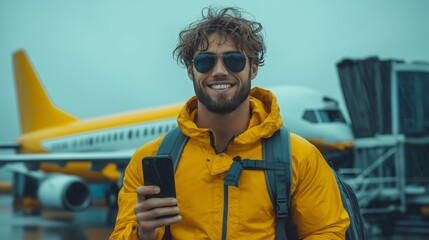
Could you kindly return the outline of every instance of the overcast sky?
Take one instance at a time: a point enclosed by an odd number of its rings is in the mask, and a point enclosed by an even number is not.
[[[423,0],[366,0],[356,1],[336,0],[328,1],[312,0],[304,1],[268,0],[216,1],[193,0],[181,1],[144,1],[140,0],[126,1],[104,0],[96,1],[0,0],[0,142],[13,142],[20,132],[11,60],[13,52],[21,48],[25,49],[53,102],[63,110],[82,119],[184,101],[193,95],[193,89],[184,69],[177,65],[171,54],[177,42],[179,31],[191,22],[200,18],[201,8],[214,4],[220,6],[238,6],[244,8],[263,24],[267,48],[266,65],[262,67],[254,84],[262,87],[282,84],[297,85],[315,88],[343,102],[337,73],[336,64],[344,58],[365,58],[369,56],[400,59],[407,61],[429,61],[429,1]]]

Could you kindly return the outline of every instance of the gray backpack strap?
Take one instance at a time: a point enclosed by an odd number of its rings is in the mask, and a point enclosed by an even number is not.
[[[175,171],[179,160],[184,147],[185,146],[188,139],[188,137],[182,133],[182,132],[179,127],[176,127],[169,131],[162,140],[157,152],[157,155],[163,155],[172,156],[174,169]],[[162,239],[165,240],[170,240],[172,239],[170,227],[169,225],[165,227],[165,233]]]
[[[158,155],[167,155],[172,157],[174,166],[174,169],[176,169],[180,157],[184,147],[185,146],[188,139],[188,137],[182,133],[182,132],[179,127],[176,127],[171,130],[166,134],[161,143],[158,149],[157,154]]]
[[[289,214],[289,206],[291,198],[292,170],[292,164],[290,148],[290,133],[288,128],[282,127],[271,137],[267,139],[263,139],[263,157],[265,161],[270,161],[283,164],[284,168],[281,170],[265,170],[267,184],[272,202],[275,207],[277,219],[276,230],[276,240],[287,239],[289,240],[298,239],[296,233],[295,229],[291,221]]]

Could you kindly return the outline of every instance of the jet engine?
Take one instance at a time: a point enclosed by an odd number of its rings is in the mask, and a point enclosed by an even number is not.
[[[83,180],[76,176],[60,174],[49,174],[41,181],[40,181],[37,193],[39,201],[43,207],[53,209],[75,211],[81,211],[86,209],[89,205],[91,201],[91,197],[89,187]]]

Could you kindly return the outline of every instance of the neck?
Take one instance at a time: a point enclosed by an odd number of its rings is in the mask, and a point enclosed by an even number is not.
[[[196,120],[197,126],[201,128],[207,128],[212,129],[216,137],[215,147],[217,151],[223,151],[227,146],[230,140],[235,136],[240,134],[246,130],[248,126],[250,118],[250,108],[249,99],[246,99],[242,104],[237,107],[233,112],[221,114],[208,111],[206,107],[202,103],[198,102],[198,116]]]

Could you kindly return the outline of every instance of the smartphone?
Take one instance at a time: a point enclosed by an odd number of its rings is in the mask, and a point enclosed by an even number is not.
[[[144,177],[144,185],[146,186],[150,185],[157,186],[161,189],[160,193],[151,195],[146,195],[145,197],[146,199],[155,197],[158,198],[172,197],[176,198],[173,161],[171,156],[149,156],[142,159],[142,165]]]

